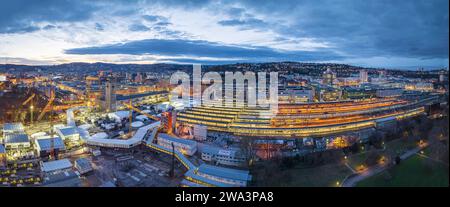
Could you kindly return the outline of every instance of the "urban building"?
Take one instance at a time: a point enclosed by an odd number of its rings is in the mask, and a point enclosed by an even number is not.
[[[159,133],[157,139],[157,144],[171,150],[172,149],[172,145],[173,143],[175,149],[185,155],[192,156],[197,150],[197,142],[190,140],[182,139],[171,136],[167,134],[161,133]]]
[[[247,160],[243,153],[238,149],[234,148],[224,149],[217,147],[207,145],[203,145],[201,148],[201,158],[206,161],[213,162],[211,163],[218,164],[232,166],[242,166],[246,164],[246,160]]]
[[[379,97],[383,98],[388,97],[398,97],[402,95],[404,91],[402,88],[384,88],[382,89],[378,89],[376,92],[376,96]]]
[[[79,132],[77,127],[69,126],[65,127],[61,127],[55,129],[56,132],[62,140],[66,141],[66,140],[70,142],[76,142],[80,141],[80,132]]]
[[[80,178],[78,174],[73,170],[67,170],[67,171],[50,174],[46,175],[46,177],[44,177],[43,184],[44,187],[81,187],[82,183]]]
[[[336,78],[336,73],[332,71],[330,67],[327,67],[327,69],[323,74],[322,79],[323,77],[322,82],[322,84],[327,85],[333,85],[334,82]]]
[[[57,136],[52,138],[49,136],[43,136],[45,137],[40,137],[34,140],[35,144],[35,148],[37,153],[37,156],[42,157],[47,157],[50,155],[51,151],[52,142],[53,140],[53,149],[55,154],[57,154],[60,152],[65,150],[66,149],[64,143],[64,142],[61,138]]]
[[[56,160],[44,162],[42,160],[40,163],[41,170],[44,175],[48,175],[57,174],[61,172],[66,172],[72,169],[72,165],[73,166],[69,159],[62,159],[60,160]]]
[[[366,70],[360,70],[359,76],[360,80],[360,84],[367,83],[369,82],[368,71]]]
[[[9,149],[15,149],[20,150],[25,149],[30,147],[30,141],[28,135],[24,133],[19,133],[15,132],[13,133],[8,133],[4,134],[4,138],[3,142],[6,148]]]
[[[106,112],[116,111],[116,96],[115,91],[116,85],[114,81],[110,80],[109,79],[106,83],[105,89],[104,100],[104,108]]]
[[[89,160],[85,158],[80,158],[76,160],[75,159],[74,166],[78,171],[81,174],[85,174],[90,172],[93,171],[92,165],[91,164]]]

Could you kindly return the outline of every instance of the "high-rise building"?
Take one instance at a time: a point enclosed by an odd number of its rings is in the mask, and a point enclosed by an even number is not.
[[[360,83],[367,83],[368,81],[368,72],[365,70],[360,70],[360,75],[359,73],[360,79]]]
[[[108,81],[107,79],[105,90],[105,110],[108,112],[115,111],[116,107],[116,103],[115,84],[113,80],[109,79]]]

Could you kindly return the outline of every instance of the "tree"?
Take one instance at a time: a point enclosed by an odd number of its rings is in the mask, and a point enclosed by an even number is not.
[[[384,136],[381,132],[377,131],[376,132],[372,134],[369,138],[369,144],[373,146],[378,149],[382,148],[382,144],[384,137]]]

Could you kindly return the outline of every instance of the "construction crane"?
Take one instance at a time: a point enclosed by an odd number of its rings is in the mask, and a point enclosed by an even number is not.
[[[48,102],[38,117],[37,120],[38,121],[42,120],[43,117],[47,111],[49,111],[52,107],[53,102],[55,98],[55,92],[53,88],[53,86],[50,91],[50,97]]]
[[[22,118],[23,119],[24,119],[26,114],[24,113],[26,112],[22,111],[22,108],[26,105],[31,101],[32,101],[35,96],[34,92],[30,97],[29,97],[17,108],[17,112],[15,116],[15,121],[18,121],[19,117],[19,115],[23,115]],[[33,107],[32,105],[31,107]]]
[[[143,115],[144,115],[149,118],[156,121],[159,121],[160,119],[159,117],[146,113],[139,109],[135,107],[131,104],[131,100],[128,104],[126,103],[123,104],[129,109],[137,112]]]
[[[54,130],[53,117],[54,113],[53,108],[53,104],[49,104],[52,106],[50,106],[51,110],[50,115],[50,159],[57,160],[58,158],[55,152],[54,145],[55,136],[54,135]]]

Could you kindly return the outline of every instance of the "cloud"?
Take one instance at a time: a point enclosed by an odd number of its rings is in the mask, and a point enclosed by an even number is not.
[[[260,19],[252,18],[249,18],[241,20],[239,19],[222,20],[217,23],[223,26],[240,26],[244,29],[261,29],[267,26],[268,24],[262,20]]]
[[[374,0],[360,1],[346,0],[342,1],[318,0],[301,2],[281,0],[276,2],[246,1],[240,1],[242,7],[249,8],[261,15],[266,15],[265,20],[274,17],[286,16],[289,23],[285,24],[272,24],[268,27],[282,36],[291,38],[304,37],[310,37],[333,43],[340,51],[350,56],[364,57],[383,56],[398,56],[414,58],[448,58],[449,53],[448,44],[449,29],[448,12],[449,5],[447,0],[439,0],[429,1],[425,0],[407,1]],[[256,23],[252,26],[259,27]]]
[[[19,44],[25,39],[30,40],[26,33],[42,31],[39,35],[29,34],[57,41],[65,32],[75,37],[72,42],[65,39],[60,41],[61,47],[79,47],[69,51],[85,50],[110,53],[114,52],[136,53],[137,56],[147,48],[155,49],[155,43],[180,46],[183,51],[156,47],[156,51],[146,50],[147,53],[168,53],[178,55],[191,55],[180,60],[196,59],[194,57],[220,57],[219,53],[223,52],[225,57],[237,62],[236,58],[253,61],[268,60],[344,60],[350,62],[354,60],[361,64],[365,61],[375,67],[377,60],[381,66],[388,59],[404,60],[411,64],[442,64],[442,60],[448,60],[449,53],[448,0],[425,0],[403,1],[381,0],[305,0],[299,1],[285,0],[271,1],[249,0],[220,0],[214,1],[192,0],[117,0],[113,1],[65,0],[46,0],[38,1],[17,0],[1,2],[0,10],[0,43],[14,45]],[[2,56],[15,56],[20,53],[29,54],[16,48],[29,48],[28,43],[24,46],[9,46],[9,51],[15,51],[15,55],[10,55],[6,49],[0,51]],[[93,31],[102,31],[97,38],[103,41],[83,41]],[[185,47],[198,47],[201,52],[190,52]],[[104,45],[112,42],[125,42],[124,45]],[[143,34],[128,31],[151,31]],[[255,56],[251,56],[248,51],[256,51]],[[248,44],[266,47],[247,47]],[[130,52],[130,46],[134,46],[134,52]],[[157,39],[172,39],[165,42]],[[273,48],[283,48],[283,52]],[[197,39],[196,41],[179,39]],[[213,51],[209,55],[207,49]],[[299,51],[309,49],[313,51]],[[40,51],[38,47],[33,50]],[[18,38],[14,39],[16,33]],[[107,38],[113,36],[118,38]]]
[[[34,23],[43,22],[74,22],[88,19],[97,8],[96,6],[88,1],[80,0],[81,1],[59,0],[47,0],[37,1],[15,0],[13,1],[3,1],[0,7],[0,33],[20,33],[33,32],[40,29]]]
[[[237,45],[225,45],[220,43],[197,40],[167,39],[147,39],[145,40],[133,41],[125,43],[82,48],[76,48],[65,50],[66,54],[77,54],[81,55],[90,54],[115,54],[144,55],[149,54],[154,55],[176,57],[212,58],[220,58],[222,62],[226,59],[232,59],[228,62],[251,61],[284,61],[288,60],[303,61],[312,61],[335,60],[343,58],[332,51],[279,51],[266,47],[257,47]],[[202,62],[208,62],[207,59]]]
[[[104,31],[104,26],[103,25],[99,23],[95,23],[95,29],[98,31]]]
[[[136,23],[131,25],[127,28],[131,31],[150,31],[150,28],[142,24]]]

